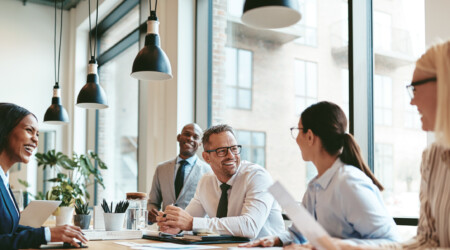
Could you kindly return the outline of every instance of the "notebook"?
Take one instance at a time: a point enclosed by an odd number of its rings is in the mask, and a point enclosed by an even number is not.
[[[19,222],[20,225],[28,226],[37,228],[42,226],[43,224],[53,212],[57,209],[61,202],[61,201],[38,200],[32,200],[29,204],[23,211],[21,214]]]
[[[175,235],[161,235],[157,236],[157,235],[144,234],[143,237],[145,239],[182,244],[220,244],[237,243],[250,242],[249,238],[244,237],[240,237],[228,235],[211,235],[207,236],[185,235],[179,235],[181,236]]]

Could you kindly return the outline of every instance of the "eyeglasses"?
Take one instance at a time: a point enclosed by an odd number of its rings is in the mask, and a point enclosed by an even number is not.
[[[237,155],[240,154],[242,146],[240,145],[232,145],[234,146],[226,147],[220,147],[216,149],[212,150],[207,150],[205,151],[209,153],[214,152],[216,152],[217,156],[222,157],[227,156],[229,149],[233,155]]]
[[[300,127],[301,128],[297,127],[291,127],[290,129],[292,138],[295,139],[296,139],[301,129],[302,130],[304,129]]]
[[[426,79],[413,82],[411,82],[411,84],[407,86],[406,87],[407,90],[411,98],[414,98],[415,88],[415,86],[421,85],[429,82],[433,82],[437,81],[437,78],[435,77],[431,78],[428,78]]]

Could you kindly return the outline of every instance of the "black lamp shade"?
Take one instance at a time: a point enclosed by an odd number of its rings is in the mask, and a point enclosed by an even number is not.
[[[61,104],[61,101],[59,96],[54,95],[52,99],[52,103],[50,106],[47,110],[44,116],[44,122],[51,124],[62,125],[60,124],[65,124],[69,123],[69,118],[67,112]]]
[[[88,109],[103,109],[108,108],[107,96],[105,92],[99,83],[99,80],[97,72],[97,65],[91,62],[89,65],[89,73],[87,77],[87,83],[83,87],[79,93],[77,99],[77,106]]]
[[[167,80],[172,78],[171,67],[170,62],[166,54],[160,47],[159,42],[160,44],[159,34],[147,34],[145,40],[145,46],[140,51],[136,57],[133,64],[131,76],[134,78],[141,80]]]
[[[242,18],[243,23],[254,28],[269,29],[282,28],[290,26],[295,24],[301,19],[301,15],[299,11],[298,0],[264,0],[266,1],[258,0],[246,0],[244,6]]]
[[[148,29],[147,34],[145,38],[145,45],[140,51],[136,57],[133,64],[131,76],[139,80],[149,81],[154,80],[167,80],[172,78],[172,75],[170,62],[167,56],[160,46],[160,38],[158,32],[158,27],[159,23],[156,19],[156,16],[151,15],[147,23]]]

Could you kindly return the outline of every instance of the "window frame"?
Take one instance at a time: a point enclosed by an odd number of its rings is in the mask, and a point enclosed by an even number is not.
[[[348,0],[348,47],[349,87],[348,91],[349,101],[349,132],[354,135],[361,148],[363,155],[372,171],[374,170],[374,118],[373,87],[374,65],[373,32],[373,0]],[[197,35],[196,33],[197,42],[196,46],[207,47],[207,50],[201,52],[197,50],[196,66],[198,88],[197,93],[197,99],[200,103],[205,104],[203,108],[197,110],[197,118],[200,117],[200,120],[205,121],[208,128],[212,123],[212,56],[213,52],[212,45],[213,36],[212,23],[213,16],[212,9],[213,0],[197,0]],[[403,225],[416,226],[418,223],[418,218],[393,218],[398,225]],[[203,97],[198,94],[205,94]]]
[[[97,55],[98,72],[100,72],[102,66],[136,43],[139,43],[140,36],[146,32],[146,23],[138,25],[138,27],[126,35],[107,50]],[[104,18],[97,24],[98,29],[97,32],[97,40],[94,41],[97,45],[97,51],[100,51],[101,38],[114,24],[118,22],[134,8],[140,4],[141,0],[128,0],[122,2],[116,7]],[[95,119],[95,124],[93,130],[93,137],[94,152],[98,154],[99,134],[98,136],[99,122],[99,110],[92,111],[88,110],[88,117]],[[98,204],[98,185],[97,181],[94,181],[93,190],[94,188],[93,202],[94,206]],[[95,39],[96,32],[95,27],[90,31],[92,39]],[[138,138],[137,143],[139,148],[139,127],[138,130]],[[99,167],[97,161],[95,161],[95,168]],[[139,150],[137,153],[137,161],[139,158]],[[138,117],[139,115],[139,109],[138,111]],[[89,123],[89,118],[87,122]]]

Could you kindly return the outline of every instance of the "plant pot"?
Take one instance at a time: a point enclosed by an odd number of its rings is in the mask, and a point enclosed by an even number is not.
[[[72,216],[74,212],[74,208],[72,207],[59,207],[55,212],[54,214],[56,218],[56,226],[64,225],[68,224],[68,225],[72,224],[71,222]]]
[[[80,215],[76,214],[75,216],[74,214],[74,224],[75,226],[79,226],[82,229],[89,229],[91,217],[91,215],[84,215],[86,214]]]
[[[104,217],[105,229],[107,231],[121,231],[123,227],[125,215],[125,213],[104,213]]]

